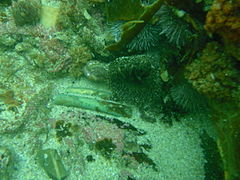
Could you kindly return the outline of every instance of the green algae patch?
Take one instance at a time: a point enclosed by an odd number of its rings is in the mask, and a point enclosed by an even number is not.
[[[100,152],[105,158],[110,159],[114,150],[116,149],[116,145],[112,142],[112,139],[106,139],[108,138],[104,139],[100,141],[96,142],[95,146],[96,150],[100,151]]]
[[[56,123],[56,128],[55,126],[56,132],[56,136],[58,140],[59,141],[61,142],[63,138],[68,136],[72,136],[72,134],[71,130],[72,124],[70,123],[66,123],[62,120],[58,120]]]
[[[54,180],[64,180],[69,174],[66,170],[59,155],[55,149],[47,149],[43,150],[39,150],[37,154],[37,161],[41,167],[42,167],[49,177],[53,179]]]

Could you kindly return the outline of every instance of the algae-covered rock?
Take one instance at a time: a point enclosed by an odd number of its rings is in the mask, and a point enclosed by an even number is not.
[[[19,110],[20,112],[22,108],[21,106],[22,102],[18,100],[18,99],[15,94],[15,91],[11,89],[7,88],[2,84],[0,82],[0,106],[1,104],[0,113],[0,118],[1,122],[0,125],[0,134],[13,132],[17,130],[23,123],[23,121],[20,117],[19,119]]]
[[[6,35],[1,35],[0,40],[0,46],[2,46],[4,48],[10,48],[14,47],[14,46],[17,42],[17,37],[12,35],[12,36],[7,35],[5,34]]]
[[[186,66],[185,76],[199,92],[204,94],[211,98],[230,100],[234,99],[236,100],[240,98],[237,94],[239,94],[239,73],[237,69],[234,65],[233,60],[223,49],[217,42],[212,42],[207,44],[206,48],[202,52],[201,56],[194,60],[193,62]]]
[[[225,0],[215,0],[210,10],[207,15],[205,27],[208,32],[212,33],[216,33],[223,37],[226,41],[227,40],[231,41],[240,43],[240,19],[239,12],[240,4],[240,0],[231,1]]]
[[[20,0],[22,1],[13,2],[12,7],[12,14],[15,22],[17,26],[29,25],[33,25],[37,24],[40,20],[41,6],[41,4],[39,0]]]
[[[83,67],[92,59],[92,55],[90,49],[88,47],[84,46],[75,46],[77,45],[70,47],[69,52],[70,56],[72,61],[68,68],[68,72],[71,76],[75,77],[79,77],[82,76],[83,72]]]

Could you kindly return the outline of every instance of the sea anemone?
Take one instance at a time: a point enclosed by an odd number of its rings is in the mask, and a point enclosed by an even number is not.
[[[146,51],[152,48],[157,46],[159,44],[160,36],[159,37],[160,30],[159,32],[160,28],[157,25],[147,24],[137,36],[133,38],[133,39],[128,45],[127,43],[127,48],[131,51]]]
[[[180,16],[184,14],[184,11],[177,10],[169,6],[165,5],[161,7],[161,8],[159,11],[160,21],[159,19],[158,25],[160,26],[161,30],[160,35],[165,35],[169,42],[174,44],[178,46],[179,48],[190,42],[194,34],[192,31],[190,24],[189,24]]]
[[[188,112],[204,112],[207,108],[207,102],[205,98],[194,89],[191,85],[191,84],[186,81],[181,81],[181,82],[174,85],[172,87],[170,91],[172,98],[176,104],[184,110]]]
[[[122,101],[142,107],[152,104],[160,99],[161,94],[161,88],[162,82],[159,75],[158,69],[151,64],[151,57],[144,55],[136,55],[138,56],[122,57],[117,59],[110,63],[109,68],[109,81],[110,87],[113,93],[113,97],[118,100]]]

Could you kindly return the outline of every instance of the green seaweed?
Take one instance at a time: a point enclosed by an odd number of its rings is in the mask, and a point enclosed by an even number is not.
[[[12,6],[12,12],[13,18],[17,26],[32,25],[36,25],[40,20],[41,9],[41,5],[40,1],[36,0],[23,0],[21,1],[16,1],[18,2],[13,1]]]
[[[106,139],[108,138],[104,139],[100,141],[96,142],[95,146],[96,150],[100,151],[100,152],[105,158],[110,159],[112,155],[112,153],[116,147],[116,146],[112,141],[112,139]]]
[[[56,136],[59,141],[61,141],[64,137],[71,136],[72,136],[72,134],[71,130],[72,124],[70,123],[66,123],[62,120],[60,120],[56,122],[56,129],[55,127],[56,131]]]
[[[106,9],[107,17],[109,21],[126,20],[135,20],[139,18],[144,10],[144,8],[141,4],[141,1],[139,0],[113,0],[106,3]]]
[[[145,163],[153,167],[154,170],[157,171],[157,169],[156,165],[153,160],[148,157],[145,153],[141,152],[134,152],[130,155],[133,156],[136,160],[136,161],[140,163],[141,165],[141,163]]]

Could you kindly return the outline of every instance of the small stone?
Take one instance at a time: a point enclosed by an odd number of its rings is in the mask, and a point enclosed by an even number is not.
[[[11,161],[12,159],[10,150],[8,148],[1,146],[0,147],[0,175],[1,179],[5,180],[9,179],[9,172],[11,168]]]
[[[107,81],[108,77],[108,68],[107,64],[101,63],[97,61],[89,61],[85,66],[83,70],[84,70],[84,74],[86,78],[87,77],[90,80],[97,82],[103,82]]]
[[[47,149],[43,150],[39,150],[37,154],[37,161],[39,164],[44,170],[50,178],[57,180],[62,180],[66,178],[69,174],[66,170],[62,162],[62,160],[58,153],[56,149]]]

